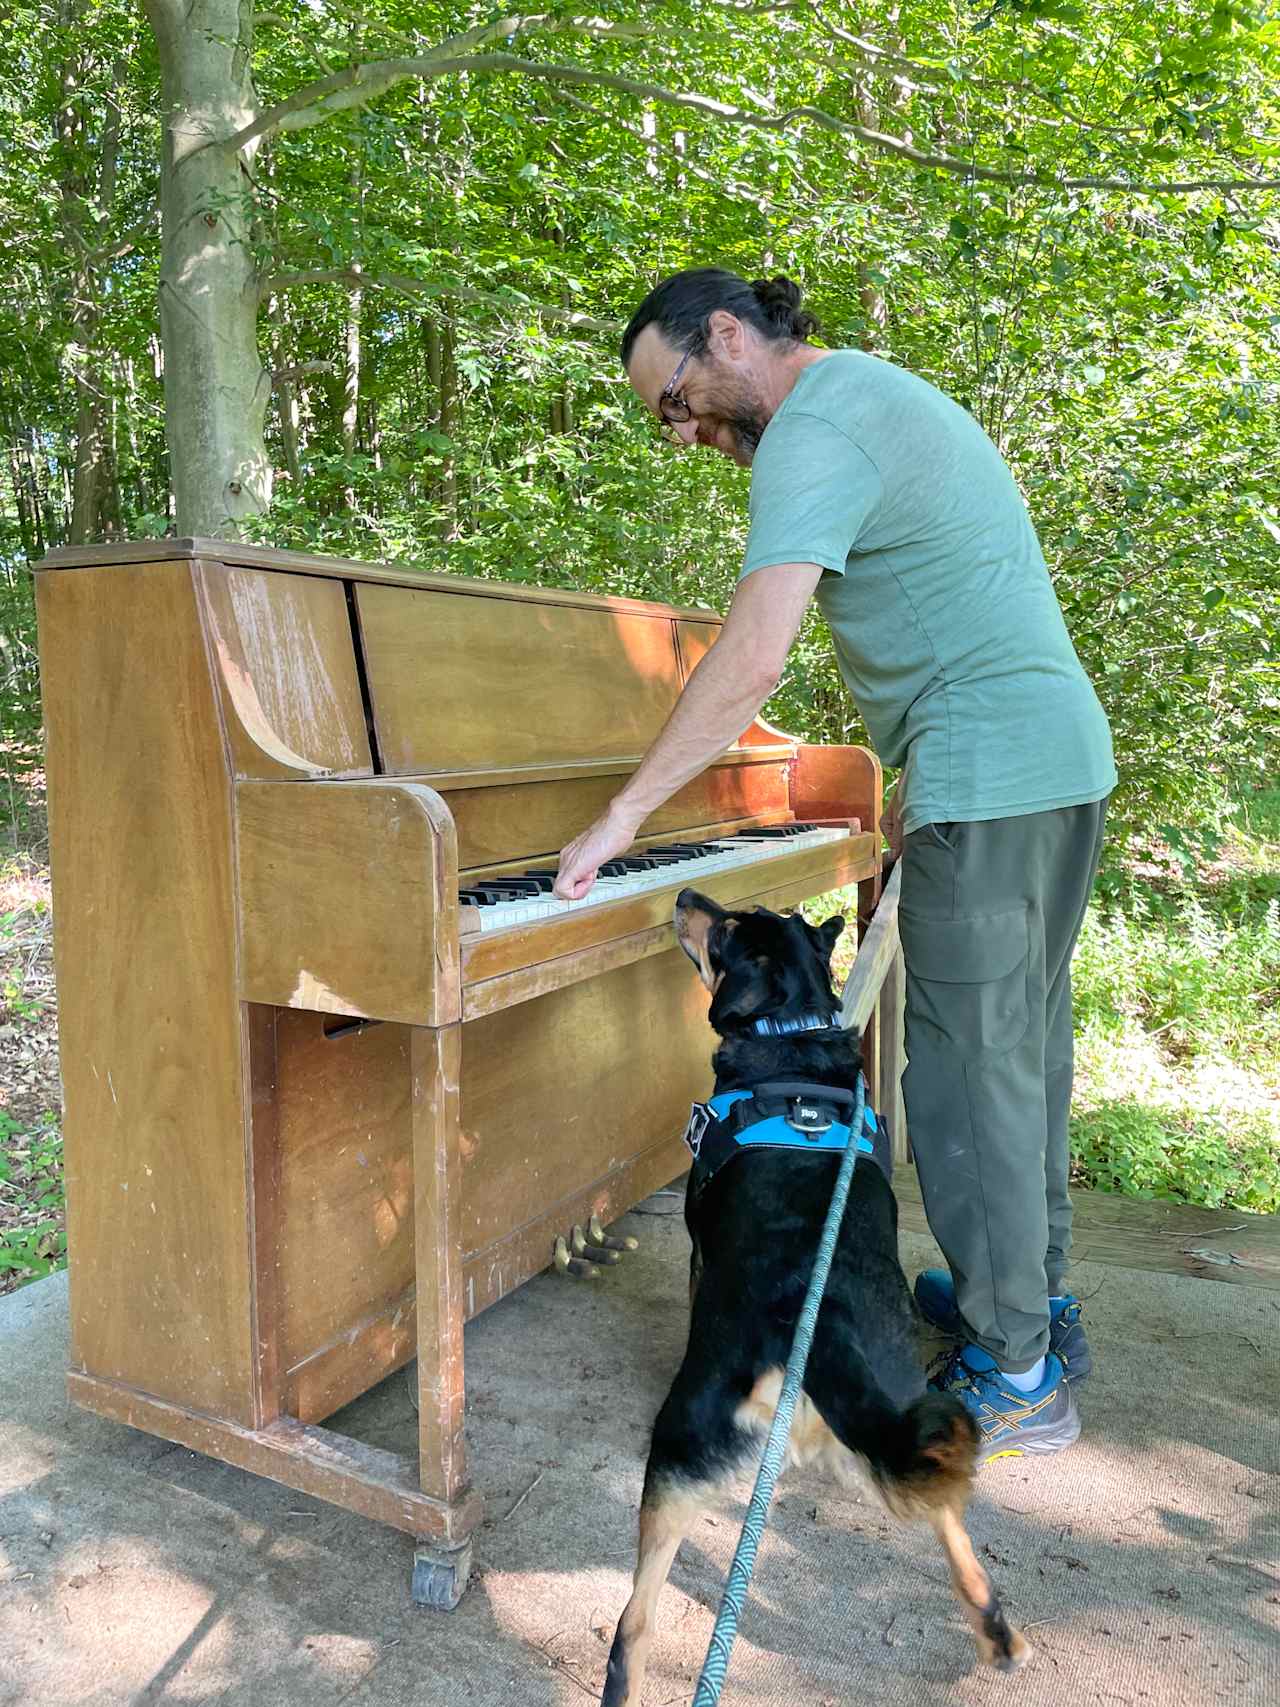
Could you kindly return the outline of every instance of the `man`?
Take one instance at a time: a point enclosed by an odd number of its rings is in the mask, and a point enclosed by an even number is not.
[[[719,639],[691,676],[662,734],[603,816],[563,851],[555,893],[573,899],[588,892],[599,864],[630,846],[645,817],[736,740],[774,688],[812,595],[832,628],[838,663],[883,762],[903,767],[887,829],[903,864],[900,922],[907,980],[905,1107],[929,1223],[950,1267],[920,1275],[915,1295],[927,1319],[963,1340],[934,1381],[962,1398],[983,1431],[983,1456],[1059,1450],[1080,1431],[1071,1388],[1090,1368],[1078,1302],[1064,1290],[1071,1224],[1067,1122],[1073,1072],[1069,963],[1100,854],[1105,804],[1115,780],[1108,723],[1073,651],[1029,517],[1006,463],[970,415],[922,379],[860,351],[825,351],[806,342],[814,326],[789,280],[747,281],[710,267],[671,277],[648,296],[626,328],[621,355],[632,387],[676,439],[715,448],[751,471],[749,535],[742,575]]]

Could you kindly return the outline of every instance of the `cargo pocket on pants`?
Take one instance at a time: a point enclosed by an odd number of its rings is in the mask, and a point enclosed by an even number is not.
[[[963,1054],[1008,1053],[1023,1039],[1029,1024],[1028,983],[1029,937],[1026,906],[1012,910],[957,919],[937,919],[900,910],[899,923],[907,976],[907,1023],[922,1022],[939,1033]]]

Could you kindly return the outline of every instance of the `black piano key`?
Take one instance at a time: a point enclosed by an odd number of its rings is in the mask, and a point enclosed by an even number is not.
[[[496,897],[482,890],[467,888],[459,891],[459,899],[463,904],[484,906],[496,904]]]
[[[487,890],[507,893],[513,896],[534,897],[543,892],[538,880],[524,877],[504,877],[500,878],[485,878],[480,886]]]

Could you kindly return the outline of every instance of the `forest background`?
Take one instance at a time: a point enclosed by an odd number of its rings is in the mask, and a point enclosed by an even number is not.
[[[1183,0],[1002,0],[969,8],[936,0],[622,0],[595,13],[554,5],[536,13],[387,0],[23,0],[0,7],[9,46],[0,69],[0,687],[0,798],[11,849],[0,913],[6,1011],[0,1024],[0,1274],[30,1276],[61,1260],[54,1025],[31,562],[58,544],[174,533],[230,534],[301,549],[724,608],[744,542],[746,477],[718,456],[672,452],[625,387],[616,334],[647,287],[673,269],[707,262],[798,279],[830,345],[856,345],[922,374],[969,408],[1009,459],[1032,512],[1074,641],[1112,720],[1121,775],[1108,862],[1080,960],[1081,1085],[1075,1126],[1080,1178],[1115,1188],[1280,1209],[1280,797],[1273,788],[1280,673],[1280,7]],[[840,743],[862,733],[815,613],[768,715],[805,739]]]

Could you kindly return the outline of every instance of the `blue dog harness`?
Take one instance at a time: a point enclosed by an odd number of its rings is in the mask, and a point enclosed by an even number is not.
[[[854,1138],[850,1125],[856,1100],[854,1091],[834,1086],[795,1081],[765,1082],[748,1090],[732,1090],[693,1104],[684,1139],[694,1159],[689,1194],[695,1201],[726,1164],[748,1148],[777,1148],[844,1153],[852,1141],[860,1154],[874,1157],[888,1178],[891,1170],[887,1144],[874,1142],[886,1137],[871,1109],[864,1104],[862,1130]]]

